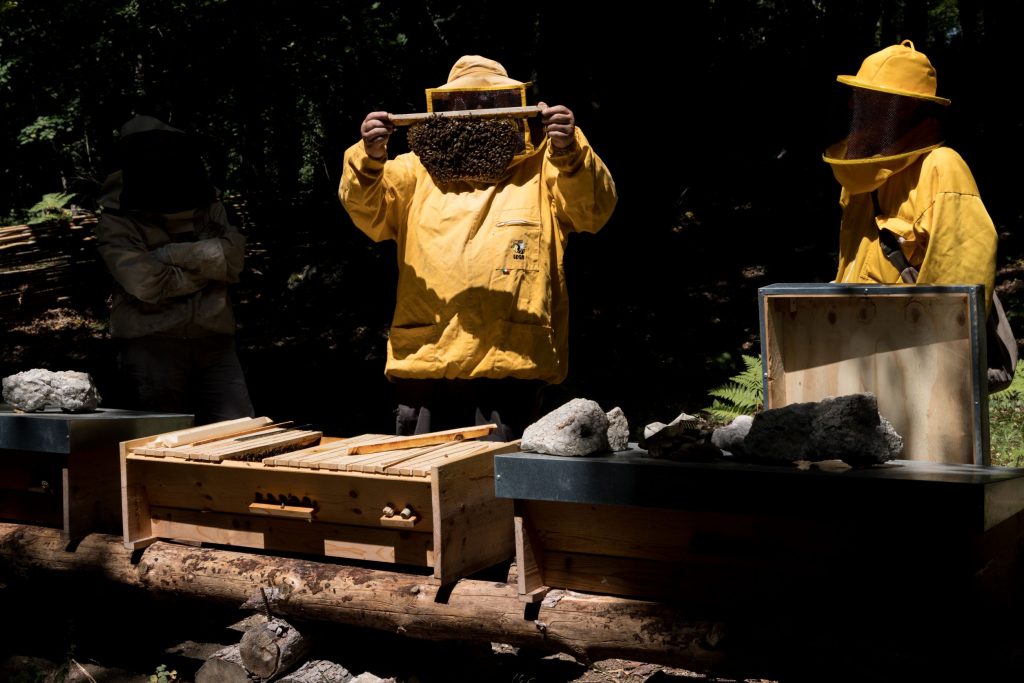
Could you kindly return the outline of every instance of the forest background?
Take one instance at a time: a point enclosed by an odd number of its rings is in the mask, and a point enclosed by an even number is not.
[[[393,431],[392,393],[382,371],[396,278],[394,243],[375,244],[353,227],[336,196],[344,150],[358,140],[359,124],[368,111],[424,112],[424,89],[442,84],[458,56],[477,53],[500,61],[514,78],[531,82],[529,101],[567,104],[615,178],[621,201],[601,233],[571,237],[566,259],[571,305],[569,378],[549,396],[550,406],[576,396],[623,408],[634,429],[709,405],[708,390],[743,368],[742,356],[759,354],[757,289],[778,282],[828,282],[835,274],[840,189],[820,155],[846,133],[848,91],[834,77],[856,72],[864,56],[907,38],[936,65],[940,94],[953,100],[945,119],[947,143],[967,159],[1000,234],[998,286],[1018,335],[1024,330],[1024,250],[1018,164],[1024,150],[1024,110],[1012,104],[1022,63],[1018,37],[1024,6],[990,1],[709,0],[657,4],[617,3],[610,12],[593,3],[407,2],[244,0],[82,0],[75,2],[0,0],[0,226],[43,220],[32,250],[10,249],[0,268],[0,377],[33,367],[90,371],[108,407],[118,407],[123,396],[106,322],[111,280],[96,259],[88,228],[99,183],[116,168],[117,129],[136,112],[154,115],[197,136],[211,174],[248,238],[247,267],[235,292],[239,347],[257,414],[314,425],[335,436]],[[391,143],[391,155],[407,151],[401,132]]]

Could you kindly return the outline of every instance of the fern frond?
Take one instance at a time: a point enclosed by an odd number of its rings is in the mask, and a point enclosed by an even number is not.
[[[43,195],[42,199],[28,210],[31,219],[26,222],[30,225],[33,225],[45,222],[64,215],[68,205],[74,198],[74,194],[57,192]]]
[[[739,408],[755,408],[760,402],[759,397],[745,387],[733,382],[726,385],[713,389],[708,392],[710,396],[720,399],[726,404],[730,404]]]
[[[713,402],[711,407],[704,409],[704,412],[713,420],[727,423],[732,421],[737,417],[746,413],[736,410],[735,407],[724,404],[717,400]]]
[[[729,379],[724,385],[712,389],[707,393],[712,399],[712,405],[702,410],[713,420],[729,422],[741,415],[754,415],[763,407],[763,390],[762,365],[759,357],[743,355],[744,370]]]

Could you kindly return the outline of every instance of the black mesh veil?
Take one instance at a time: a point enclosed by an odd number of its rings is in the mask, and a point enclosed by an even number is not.
[[[846,159],[868,158],[875,156],[887,156],[911,150],[904,149],[906,137],[928,119],[934,119],[937,114],[936,105],[916,98],[854,87],[851,96],[851,122],[847,144]],[[915,146],[926,146],[940,141],[936,127],[934,140],[914,140]]]

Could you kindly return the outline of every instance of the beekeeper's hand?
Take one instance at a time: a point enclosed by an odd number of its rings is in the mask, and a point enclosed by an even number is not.
[[[545,134],[550,140],[553,147],[557,149],[566,149],[575,143],[575,121],[573,113],[566,107],[562,105],[549,106],[543,102],[539,102],[537,106],[542,107],[541,116]]]
[[[383,161],[387,156],[387,142],[394,129],[394,125],[390,122],[388,112],[377,111],[368,114],[361,125],[361,136],[367,155],[376,160]]]

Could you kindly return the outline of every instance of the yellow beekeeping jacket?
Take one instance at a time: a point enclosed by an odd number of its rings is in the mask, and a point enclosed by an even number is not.
[[[934,145],[893,156],[846,160],[844,140],[828,149],[823,156],[842,186],[840,201],[843,210],[840,234],[839,259],[836,282],[897,284],[901,282],[899,271],[885,257],[881,249],[878,229],[889,230],[902,240],[902,250],[909,263],[918,270],[917,284],[985,284],[986,307],[990,302],[994,284],[997,235],[994,225],[980,197],[976,183],[967,165],[957,152],[947,146]],[[879,210],[875,209],[872,196],[876,190]]]
[[[618,199],[611,174],[577,126],[574,151],[554,156],[547,140],[516,157],[503,178],[495,184],[453,183],[438,187],[415,155],[407,152],[383,163],[367,156],[361,140],[346,151],[339,197],[357,227],[375,241],[396,240],[399,275],[396,305],[389,337],[386,376],[393,378],[429,379],[516,378],[561,382],[567,374],[568,302],[563,257],[570,232],[597,232],[608,220]]]

